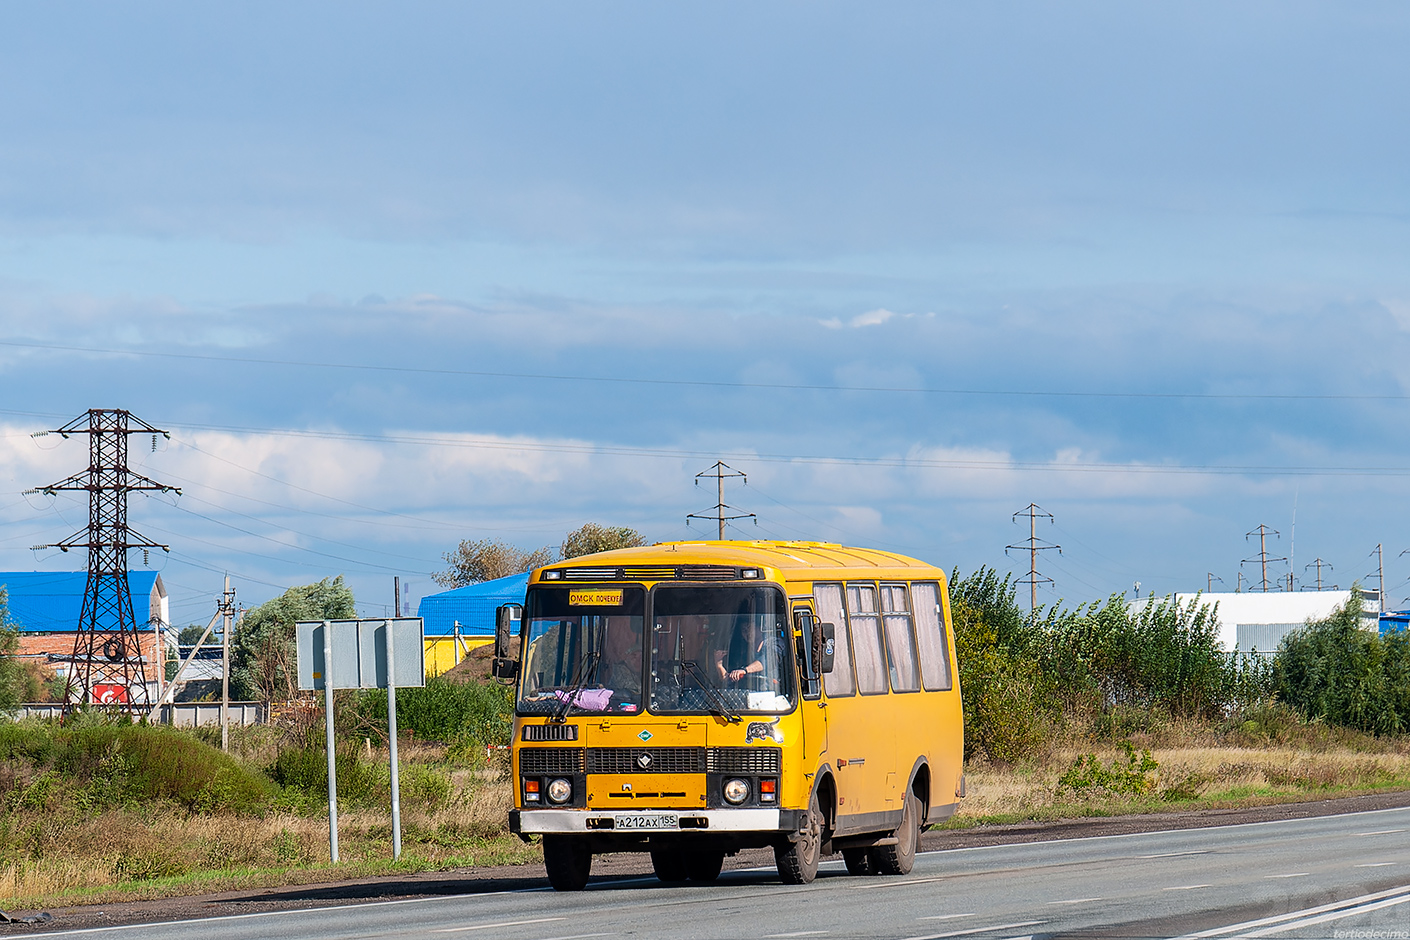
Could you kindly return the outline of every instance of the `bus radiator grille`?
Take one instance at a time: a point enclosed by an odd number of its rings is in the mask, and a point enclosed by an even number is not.
[[[708,772],[716,774],[739,774],[778,775],[781,769],[781,748],[741,747],[720,747],[708,749]]]
[[[521,775],[579,774],[583,772],[584,759],[582,748],[534,748],[526,747],[519,750],[519,767]]]
[[[706,764],[705,747],[626,747],[622,748],[588,748],[587,753],[587,768],[589,773],[616,774],[660,773],[704,773]]]
[[[541,725],[525,725],[522,729],[522,740],[527,742],[532,741],[572,741],[578,739],[578,726],[573,724],[545,724]]]

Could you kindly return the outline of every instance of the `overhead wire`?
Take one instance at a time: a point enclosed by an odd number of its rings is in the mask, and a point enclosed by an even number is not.
[[[911,387],[905,386],[853,386],[815,383],[732,382],[719,380],[672,379],[572,374],[433,368],[364,363],[349,363],[242,356],[230,356],[121,348],[102,348],[26,341],[4,340],[0,346],[115,356],[126,356],[252,365],[268,365],[306,369],[310,368],[443,376],[638,385],[738,389],[896,393],[919,393],[932,395],[1117,399],[1145,399],[1259,401],[1408,401],[1410,394],[1316,394],[1177,392],[1134,392]]]

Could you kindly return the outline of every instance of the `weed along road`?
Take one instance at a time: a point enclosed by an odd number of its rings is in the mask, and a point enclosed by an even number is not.
[[[83,930],[1,928],[6,936],[23,929],[26,935],[233,940],[274,937],[307,940],[397,937],[489,937],[531,940],[608,937],[721,939],[806,937],[998,940],[1017,937],[1288,937],[1396,938],[1410,932],[1410,808],[1248,824],[921,853],[909,876],[848,876],[840,861],[825,864],[812,885],[783,886],[773,868],[727,870],[715,885],[666,887],[652,876],[594,880],[583,893],[557,893],[543,887]]]

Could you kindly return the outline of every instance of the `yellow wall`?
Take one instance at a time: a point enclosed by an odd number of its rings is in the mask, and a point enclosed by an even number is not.
[[[439,675],[448,671],[460,662],[469,651],[493,643],[492,637],[462,637],[444,636],[428,637],[424,638],[425,671],[427,676]]]

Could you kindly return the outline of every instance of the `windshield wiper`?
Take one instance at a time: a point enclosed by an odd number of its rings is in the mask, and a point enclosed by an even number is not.
[[[600,656],[599,652],[594,650],[587,653],[581,663],[581,667],[577,679],[565,697],[556,707],[550,721],[560,723],[564,722],[574,703],[575,698],[581,693],[585,685],[595,673]]]
[[[679,660],[681,666],[692,675],[696,682],[710,704],[712,713],[725,719],[730,723],[738,723],[742,720],[739,716],[729,709],[723,698],[715,688],[707,682],[698,664],[692,660]]]

